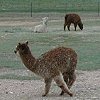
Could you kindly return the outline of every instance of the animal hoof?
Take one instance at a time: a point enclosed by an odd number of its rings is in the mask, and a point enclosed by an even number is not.
[[[68,94],[71,96],[69,97],[73,97],[73,93]]]
[[[45,97],[46,95],[47,94],[43,94],[42,97]]]
[[[65,94],[64,93],[63,90],[60,94],[61,96]]]

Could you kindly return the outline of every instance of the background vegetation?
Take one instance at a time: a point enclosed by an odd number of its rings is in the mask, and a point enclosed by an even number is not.
[[[91,11],[98,12],[98,9],[100,5],[99,4],[99,0],[70,0],[72,1],[68,0],[0,0],[0,12],[30,12],[31,8],[31,2],[32,4],[32,11],[35,12],[59,12],[74,11]]]
[[[36,34],[33,31],[33,30],[26,26],[8,26],[0,27],[0,63],[0,67],[4,67],[16,69],[20,68],[24,68],[19,57],[17,57],[14,53],[15,47],[19,42],[23,42],[27,40],[29,41],[29,45],[33,53],[36,58],[38,57],[45,52],[53,48],[60,46],[73,47],[71,48],[75,49],[78,54],[78,69],[86,70],[90,70],[99,69],[100,61],[100,55],[99,57],[100,51],[100,31],[98,27],[100,24],[100,20],[91,20],[89,21],[84,21],[84,29],[83,31],[79,31],[79,29],[75,32],[72,25],[72,31],[70,31],[70,32],[66,30],[66,32],[63,31],[63,21],[56,21],[52,22],[52,21],[48,23],[48,33]],[[92,26],[92,30],[91,28]]]

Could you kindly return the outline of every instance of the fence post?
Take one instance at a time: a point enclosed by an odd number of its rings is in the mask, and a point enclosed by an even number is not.
[[[99,9],[100,3],[98,0],[98,15],[99,17],[100,7]]]
[[[32,1],[31,3],[31,18],[32,16]]]

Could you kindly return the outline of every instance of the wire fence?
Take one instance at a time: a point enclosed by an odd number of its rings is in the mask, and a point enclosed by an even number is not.
[[[30,15],[32,16],[32,13],[38,13],[43,12],[43,13],[48,12],[60,12],[58,13],[67,12],[96,12],[99,17],[100,9],[100,0],[0,0],[0,12],[3,13],[8,12],[21,13],[25,12],[23,13],[31,13]]]

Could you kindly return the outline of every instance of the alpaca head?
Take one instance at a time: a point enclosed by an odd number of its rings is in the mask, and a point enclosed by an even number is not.
[[[84,24],[80,23],[78,25],[81,30],[83,30],[83,25]]]
[[[16,50],[13,52],[17,53],[18,52],[20,54],[27,54],[29,52],[28,41],[27,42],[20,44],[22,43],[18,43],[17,47],[16,45]]]
[[[43,19],[42,17],[43,23],[44,24],[46,24],[47,26],[48,18],[49,17],[44,17]]]

